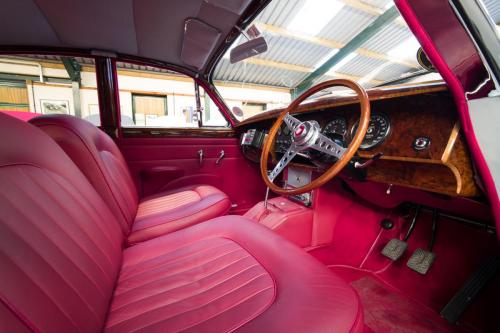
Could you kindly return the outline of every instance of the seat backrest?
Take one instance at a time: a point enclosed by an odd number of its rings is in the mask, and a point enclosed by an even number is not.
[[[79,169],[56,143],[47,135],[32,125],[0,113],[0,330],[4,332],[99,332],[103,327],[122,258],[122,249],[124,238],[115,217]]]
[[[138,204],[138,192],[127,165],[119,149],[111,138],[92,124],[82,119],[66,115],[47,115],[33,119],[29,122],[41,129],[53,138],[82,171],[113,212],[120,223],[124,235],[128,235],[131,226],[136,216]]]

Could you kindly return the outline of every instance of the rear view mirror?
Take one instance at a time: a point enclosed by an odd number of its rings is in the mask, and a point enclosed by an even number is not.
[[[233,48],[230,53],[230,63],[233,64],[262,53],[267,52],[268,46],[266,40],[262,36],[247,41]]]

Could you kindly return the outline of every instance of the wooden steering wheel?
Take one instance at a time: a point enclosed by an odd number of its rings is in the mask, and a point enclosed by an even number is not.
[[[274,124],[271,128],[263,147],[260,163],[261,174],[267,186],[276,193],[286,195],[291,195],[304,193],[321,186],[330,180],[335,176],[346,166],[358,149],[365,137],[370,119],[370,105],[368,96],[364,88],[357,83],[353,81],[345,79],[334,79],[319,84],[310,88],[290,104],[280,115]],[[361,105],[361,112],[358,129],[347,148],[341,146],[321,133],[321,130],[318,123],[314,121],[306,121],[302,122],[291,115],[304,100],[315,93],[334,86],[345,86],[355,91]],[[314,149],[320,152],[336,157],[338,160],[327,170],[321,175],[308,184],[298,188],[282,188],[272,183],[276,178],[292,160],[298,153],[308,149]],[[292,142],[288,150],[278,162],[272,171],[268,174],[268,157],[279,129],[283,121],[290,130],[292,138]]]

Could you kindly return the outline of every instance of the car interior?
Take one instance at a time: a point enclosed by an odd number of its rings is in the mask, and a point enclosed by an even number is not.
[[[0,332],[117,332],[366,332],[500,332],[500,180],[500,2],[493,0],[120,0],[1,0],[0,19]]]

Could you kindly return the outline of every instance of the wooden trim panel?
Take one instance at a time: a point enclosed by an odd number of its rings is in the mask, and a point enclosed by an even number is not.
[[[404,186],[447,195],[473,197],[483,194],[476,183],[472,163],[465,139],[463,135],[453,98],[443,85],[434,87],[424,87],[374,97],[373,92],[371,98],[372,114],[383,113],[390,119],[391,125],[390,133],[383,143],[369,150],[358,150],[356,157],[362,160],[366,160],[379,153],[384,153],[381,159],[365,169],[365,178],[371,181]],[[341,117],[346,120],[348,133],[358,119],[359,107],[354,101],[335,99],[331,104],[318,103],[314,102],[306,105],[294,115],[300,120],[316,120],[322,128],[334,118]],[[260,128],[266,130],[272,125],[274,119],[266,116],[256,125],[255,120],[242,127],[238,127],[239,132],[251,128]],[[412,145],[417,137],[428,137],[431,143],[427,150],[415,150]],[[317,167],[293,163],[295,167],[308,168],[319,171]]]
[[[212,128],[121,128],[122,136],[126,138],[153,137],[214,137],[214,138],[218,137],[222,138],[235,137],[236,135],[235,131],[231,129],[225,128],[219,128],[216,127]]]
[[[371,102],[381,100],[429,93],[446,91],[447,89],[446,85],[442,83],[438,83],[422,86],[405,86],[403,85],[395,87],[375,88],[367,90],[368,95]],[[335,97],[323,98],[300,106],[291,114],[299,114],[312,112],[334,107],[346,105],[358,104],[358,98],[354,95],[352,96]],[[235,127],[244,127],[264,120],[275,119],[284,109],[281,108],[262,113],[245,120],[235,125]]]

